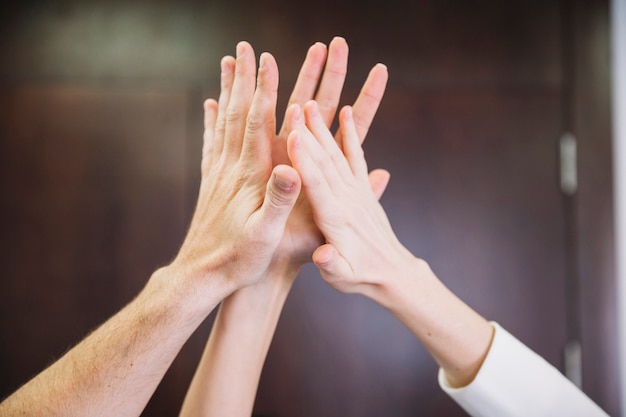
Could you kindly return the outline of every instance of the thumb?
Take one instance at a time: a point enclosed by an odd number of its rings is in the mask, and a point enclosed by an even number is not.
[[[281,234],[287,219],[297,199],[300,192],[301,184],[300,178],[297,172],[294,168],[284,165],[279,165],[274,168],[270,179],[267,184],[264,201],[260,211],[264,223],[268,224],[268,227],[279,229]]]
[[[343,284],[347,283],[354,273],[351,268],[344,258],[339,254],[335,247],[330,244],[324,244],[316,249],[311,257],[314,263],[320,270],[322,277],[331,285],[342,292],[345,287]]]

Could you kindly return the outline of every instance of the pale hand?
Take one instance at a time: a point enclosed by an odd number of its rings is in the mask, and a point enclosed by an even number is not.
[[[301,105],[314,98],[319,106],[322,123],[327,127],[331,126],[336,114],[347,71],[348,45],[343,38],[337,37],[332,40],[327,51],[325,45],[317,43],[310,47],[289,100],[289,107],[295,104]],[[323,237],[313,219],[311,207],[305,195],[301,194],[288,220],[284,235],[276,252],[276,258],[285,259],[297,267],[311,260],[312,253],[323,241]],[[354,115],[357,133],[360,143],[364,140],[383,96],[388,76],[386,66],[377,63],[370,72],[354,105]],[[273,156],[274,164],[291,164],[287,152],[287,140],[289,132],[293,129],[291,120],[286,113],[283,125],[273,141]],[[388,183],[389,175],[386,171],[376,170],[370,176],[370,185],[376,197],[380,198]],[[342,132],[338,131],[335,136],[338,143],[342,142]],[[280,263],[280,259],[275,259],[275,263]]]
[[[299,106],[292,106],[288,111],[295,130],[290,134],[288,148],[291,160],[301,177],[303,189],[312,206],[313,218],[324,236],[326,243],[318,247],[313,254],[313,261],[319,268],[324,279],[338,291],[367,293],[369,287],[378,285],[395,270],[407,262],[412,262],[414,258],[397,239],[385,213],[371,187],[366,164],[352,108],[345,107],[340,114],[340,132],[343,139],[339,145],[329,131],[315,102],[308,102],[302,110]]]

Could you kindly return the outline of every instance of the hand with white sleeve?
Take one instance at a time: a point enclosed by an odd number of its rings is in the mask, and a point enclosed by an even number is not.
[[[454,295],[438,280],[425,261],[415,257],[399,242],[382,207],[373,194],[368,184],[368,169],[358,137],[352,109],[348,107],[342,109],[339,118],[342,141],[340,145],[335,142],[325,125],[315,102],[308,102],[302,109],[294,104],[288,111],[294,129],[289,137],[288,148],[290,157],[301,178],[302,188],[311,204],[315,221],[325,238],[325,243],[314,251],[313,260],[320,270],[322,277],[337,290],[348,293],[359,293],[372,299],[388,309],[420,339],[446,373],[455,386],[461,386],[470,382],[476,374],[488,350],[493,330],[489,323]]]
[[[473,417],[499,417],[572,415],[605,417],[606,413],[555,368],[495,323],[488,322],[445,287],[424,261],[413,256],[397,239],[382,208],[367,186],[367,169],[350,108],[344,108],[340,115],[343,155],[321,121],[316,103],[306,103],[303,113],[296,105],[289,111],[295,127],[289,138],[289,154],[301,177],[303,189],[312,205],[314,217],[327,242],[314,252],[313,259],[325,280],[339,291],[360,293],[369,297],[389,310],[421,341],[440,366],[439,380],[441,386]]]
[[[289,139],[289,154],[295,167],[302,177],[304,190],[313,207],[313,218],[323,234],[326,243],[317,248],[313,255],[313,261],[319,268],[325,280],[340,291],[348,293],[368,293],[368,287],[377,287],[394,271],[413,261],[413,257],[396,238],[385,212],[370,187],[367,166],[358,136],[352,108],[347,106],[340,113],[340,130],[342,139],[340,143],[336,142],[326,127],[316,102],[310,101],[302,108],[295,106],[290,107],[289,117],[295,128]]]

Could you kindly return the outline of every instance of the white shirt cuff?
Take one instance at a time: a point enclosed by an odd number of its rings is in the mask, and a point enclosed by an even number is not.
[[[465,387],[453,388],[449,383],[443,369],[439,370],[438,380],[441,388],[472,416],[493,417],[536,416],[605,417],[609,416],[553,366],[496,323],[492,323],[495,329],[494,337],[488,353],[475,379]]]

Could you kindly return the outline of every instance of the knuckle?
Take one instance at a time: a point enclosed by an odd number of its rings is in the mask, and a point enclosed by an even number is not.
[[[337,107],[337,100],[331,97],[325,96],[324,96],[317,99],[318,105],[320,108],[327,109],[332,109]]]
[[[314,177],[307,180],[308,181],[303,181],[302,185],[303,189],[314,190],[318,189],[321,187],[322,183],[321,179],[316,177]]]
[[[292,196],[283,192],[282,192],[275,187],[270,187],[269,198],[269,202],[272,208],[280,209],[285,207],[290,206],[292,200]]]
[[[219,118],[216,123],[215,128],[216,135],[217,134],[223,134],[225,130],[226,122],[225,118]]]
[[[241,109],[234,107],[230,107],[227,111],[225,118],[225,123],[228,125],[233,124],[240,123],[245,115],[242,109]]]
[[[345,156],[338,150],[340,149],[335,149],[330,155],[330,157],[334,165],[337,166],[345,161]]]
[[[263,117],[252,112],[247,115],[246,122],[246,128],[250,133],[254,133],[261,132],[268,126],[268,121]]]
[[[332,157],[324,156],[326,157],[320,157],[316,162],[317,165],[320,171],[321,172],[325,172],[329,170],[334,164]]]

